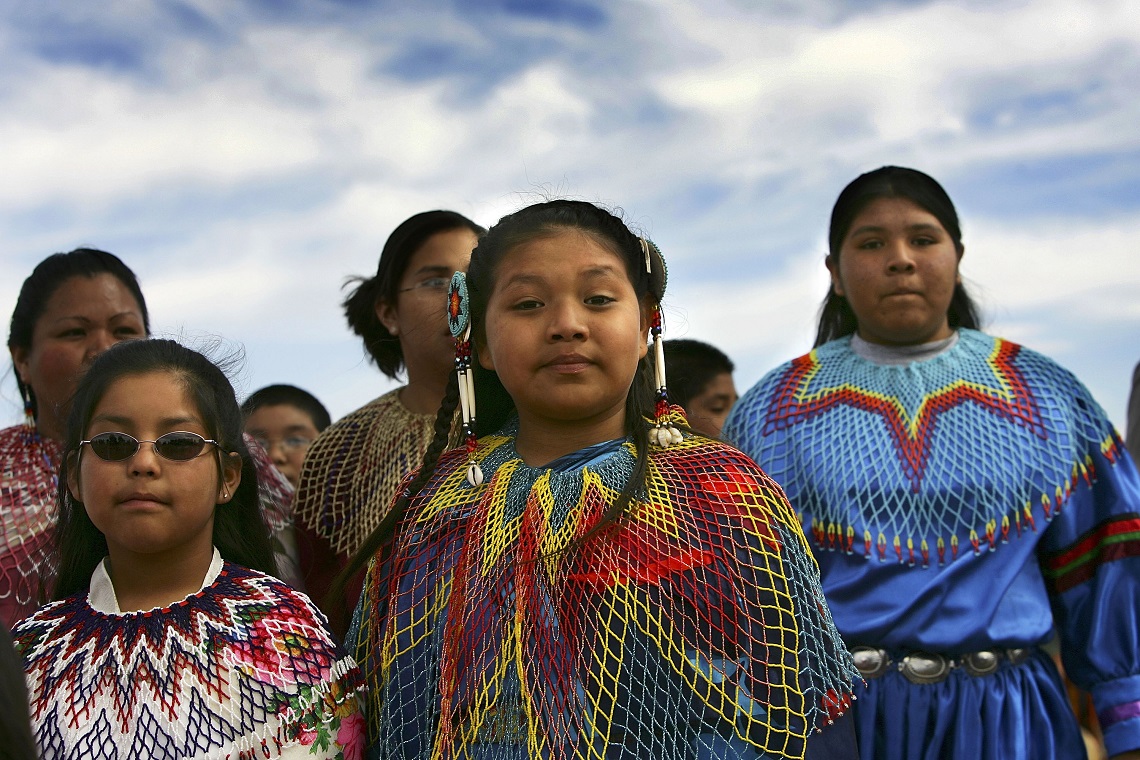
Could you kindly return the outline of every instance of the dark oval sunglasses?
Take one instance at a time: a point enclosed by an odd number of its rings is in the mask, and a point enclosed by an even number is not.
[[[175,461],[187,461],[200,456],[208,443],[220,447],[219,442],[205,438],[193,432],[176,431],[162,435],[158,439],[141,441],[128,434],[116,432],[107,432],[93,436],[90,440],[81,440],[78,446],[89,445],[92,451],[102,460],[115,462],[125,460],[135,455],[143,443],[151,443],[155,452],[164,459]]]

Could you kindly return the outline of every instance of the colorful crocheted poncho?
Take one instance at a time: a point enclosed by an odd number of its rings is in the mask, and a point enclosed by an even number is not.
[[[612,454],[568,469],[529,468],[517,455],[510,432],[480,439],[476,456],[486,480],[476,488],[465,482],[466,458],[462,449],[446,453],[398,528],[389,562],[372,565],[357,615],[356,649],[369,685],[369,734],[373,752],[382,758],[651,757],[803,757],[810,735],[846,709],[854,671],[822,600],[816,569],[794,515],[779,490],[745,455],[701,436],[650,454],[645,490],[632,502],[626,515],[587,537],[633,473],[636,455],[632,443],[614,442]]]
[[[119,614],[109,579],[101,563],[92,579],[92,589],[47,606],[16,626],[13,636],[25,662],[34,732],[43,760],[93,760],[99,758],[362,758],[364,723],[358,702],[362,679],[354,663],[331,639],[320,615],[305,596],[271,577],[222,561],[217,554],[202,590],[167,608]]]
[[[1068,676],[1094,695],[1110,752],[1140,747],[1140,479],[1113,427],[1079,380],[1048,358],[1010,342],[962,328],[956,345],[934,358],[896,366],[876,364],[857,355],[849,338],[832,341],[770,373],[740,399],[724,432],[781,484],[802,518],[821,569],[823,587],[836,624],[849,644],[887,648],[896,660],[913,649],[950,655],[996,649],[1036,647],[1058,630]],[[896,670],[870,681],[854,707],[865,758],[925,757],[916,747],[947,758],[1066,757],[1062,737],[1080,738],[1053,667],[1043,658],[981,679],[958,671],[938,686],[910,684]]]

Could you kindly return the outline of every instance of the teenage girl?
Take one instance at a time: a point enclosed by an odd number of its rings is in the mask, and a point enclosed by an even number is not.
[[[42,758],[358,757],[364,724],[357,701],[361,678],[355,664],[332,640],[319,613],[305,596],[267,574],[275,570],[268,530],[259,513],[257,476],[242,436],[242,415],[225,374],[201,354],[167,340],[138,340],[115,345],[96,359],[79,385],[69,417],[60,476],[58,539],[62,560],[53,602],[19,624],[13,632],[27,672],[34,735]]]
[[[947,192],[933,177],[912,168],[886,166],[859,176],[841,192],[832,210],[827,265],[833,282],[822,308],[814,350],[773,370],[739,400],[724,433],[776,477],[807,524],[832,612],[863,676],[853,712],[863,760],[1029,760],[1085,757],[1085,746],[1055,665],[1041,646],[1058,632],[1065,669],[1076,684],[1091,691],[1110,757],[1140,759],[1140,479],[1109,419],[1079,380],[1045,355],[978,330],[978,313],[958,271],[965,249],[959,217]]]
[[[659,339],[659,304],[665,288],[665,266],[656,247],[632,234],[620,219],[588,202],[556,201],[531,206],[501,220],[476,246],[467,278],[457,274],[449,297],[462,382],[453,382],[437,417],[436,436],[419,473],[410,480],[347,574],[374,555],[353,632],[369,686],[369,739],[374,757],[642,757],[646,758],[854,756],[854,734],[843,715],[854,673],[825,607],[799,524],[779,489],[740,452],[688,431],[681,410],[653,397],[662,360],[645,361],[651,332]],[[467,446],[440,456],[458,403],[471,431]]]

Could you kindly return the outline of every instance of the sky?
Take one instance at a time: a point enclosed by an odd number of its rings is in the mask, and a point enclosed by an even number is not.
[[[369,363],[340,310],[348,277],[374,274],[383,241],[399,222],[422,209],[452,208],[486,226],[519,207],[551,197],[580,198],[620,209],[630,225],[658,242],[669,264],[665,336],[706,339],[731,355],[741,392],[772,367],[810,349],[818,306],[826,290],[826,229],[832,203],[845,184],[862,172],[890,163],[922,169],[943,183],[959,209],[966,248],[961,270],[984,313],[987,330],[1048,354],[1084,380],[1122,431],[1132,369],[1140,355],[1140,21],[1134,0],[959,0],[952,2],[793,0],[535,0],[400,3],[371,0],[111,0],[81,3],[16,0],[0,4],[0,311],[10,316],[22,280],[47,255],[85,245],[115,252],[140,276],[155,333],[224,355],[245,351],[236,383],[240,397],[268,383],[288,382],[311,390],[339,417],[396,385]],[[20,407],[10,362],[0,376],[0,424],[19,421]]]

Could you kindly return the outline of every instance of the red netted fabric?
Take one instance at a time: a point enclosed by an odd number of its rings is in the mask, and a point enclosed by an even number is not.
[[[54,441],[40,438],[32,425],[24,424],[0,430],[0,621],[9,628],[44,602],[54,580],[58,564],[52,546],[52,532],[57,519],[56,500],[57,496],[56,479],[60,456],[60,446]]]
[[[645,487],[621,518],[594,531],[634,470],[636,453],[630,442],[583,466],[560,469],[530,468],[517,456],[510,431],[481,439],[475,456],[487,479],[478,488],[468,484],[463,450],[444,455],[424,490],[411,502],[389,551],[370,570],[355,634],[369,689],[370,740],[379,757],[632,757],[675,758],[705,756],[802,757],[810,734],[847,708],[854,672],[826,609],[798,521],[779,489],[748,458],[728,446],[697,436],[650,454]]]

